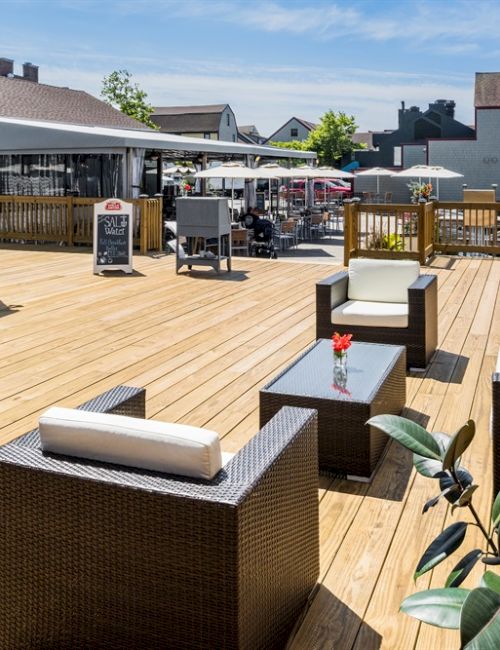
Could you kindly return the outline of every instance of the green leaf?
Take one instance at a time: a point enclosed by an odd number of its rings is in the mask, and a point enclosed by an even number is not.
[[[460,489],[458,485],[455,484],[445,489],[438,495],[432,498],[426,502],[423,508],[422,514],[424,514],[432,507],[434,507],[442,496],[445,496],[451,492],[456,492]]]
[[[381,430],[407,448],[415,453],[425,457],[437,460],[441,460],[440,449],[438,444],[431,434],[418,424],[412,421],[402,417],[394,415],[379,415],[371,418],[366,423]]]
[[[473,493],[478,489],[479,485],[471,485],[465,489],[460,496],[456,504],[457,506],[462,507],[467,505],[471,502]]]
[[[494,566],[496,565],[500,565],[500,557],[496,556],[489,555],[482,558],[482,562],[487,565],[491,565]]]
[[[456,522],[448,527],[431,543],[418,563],[414,577],[415,580],[422,575],[437,565],[457,549],[463,542],[468,524],[464,522]]]
[[[446,580],[445,587],[458,587],[463,582],[482,555],[481,549],[475,549],[468,553],[454,568]]]
[[[445,475],[442,468],[442,463],[441,458],[439,461],[427,458],[418,454],[413,454],[413,463],[417,472],[429,478],[439,478]],[[438,444],[439,445],[442,457],[445,453],[451,439],[449,435],[439,432],[433,432],[431,434]]]
[[[492,513],[491,518],[492,518],[493,528],[497,528],[496,527],[500,522],[500,491],[496,496],[492,509]]]
[[[461,468],[456,471],[457,476],[461,484],[464,488],[468,488],[473,482],[473,477],[465,468]],[[440,486],[441,490],[445,490],[447,488],[457,484],[454,479],[450,474],[446,474],[439,479]],[[453,492],[445,494],[445,498],[452,504],[456,502],[457,498],[457,494]]]
[[[432,589],[416,593],[406,598],[401,605],[400,610],[421,621],[438,627],[445,628],[458,629],[460,622],[460,612],[463,604],[470,592],[470,590],[460,588],[448,589]]]
[[[461,611],[460,624],[461,643],[465,650],[495,650],[500,647],[500,595],[487,588],[480,587],[471,591],[465,600]]]
[[[463,452],[467,449],[475,435],[475,424],[473,420],[469,420],[466,424],[461,427],[453,436],[443,459],[443,469],[448,470],[452,468],[457,460],[462,456]]]
[[[500,594],[500,576],[499,576],[491,571],[486,571],[483,575],[481,579],[480,586],[488,588],[497,593]]]

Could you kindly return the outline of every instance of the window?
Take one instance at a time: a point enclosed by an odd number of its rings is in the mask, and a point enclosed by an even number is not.
[[[226,113],[227,125],[228,126],[230,126],[230,114],[228,113]]]
[[[235,142],[236,142],[236,137],[233,133],[232,137],[232,141]]]
[[[394,166],[401,166],[402,164],[402,147],[400,146],[395,146],[393,150],[394,154]]]
[[[203,135],[204,139],[211,139],[211,133],[209,132],[205,132]]]
[[[291,128],[290,134],[291,132],[291,137],[298,137],[298,128]]]

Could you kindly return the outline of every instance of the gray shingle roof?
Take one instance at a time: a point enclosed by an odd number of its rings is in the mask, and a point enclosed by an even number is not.
[[[228,104],[222,105],[209,105],[187,106],[177,106],[155,107],[153,115],[178,115],[191,114],[214,113],[222,113]]]
[[[490,72],[486,73],[476,73],[475,82],[475,108],[488,107],[500,107],[500,72]]]
[[[0,76],[0,116],[22,119],[39,120],[84,125],[136,129],[148,129],[145,125],[125,115],[113,107],[83,91],[41,84],[17,78],[11,79]]]
[[[183,106],[165,107],[156,107],[151,117],[154,122],[160,126],[161,131],[171,133],[178,134],[212,132],[218,133],[221,119],[221,115],[227,106],[227,104],[222,105]]]

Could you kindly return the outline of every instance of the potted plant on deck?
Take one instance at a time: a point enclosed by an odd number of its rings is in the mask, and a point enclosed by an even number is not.
[[[458,521],[445,528],[426,549],[417,566],[414,576],[415,580],[432,569],[456,551],[462,545],[469,527],[477,525],[484,538],[483,548],[473,549],[457,562],[442,588],[425,590],[406,597],[400,610],[423,622],[440,627],[460,630],[462,650],[498,650],[500,646],[500,576],[492,568],[484,573],[478,586],[468,589],[460,587],[478,561],[492,567],[500,565],[500,491],[494,501],[491,511],[491,524],[483,523],[472,503],[473,497],[478,487],[470,473],[461,463],[462,456],[474,438],[475,424],[471,419],[452,436],[441,433],[430,433],[413,421],[394,415],[378,415],[367,422],[383,431],[413,453],[413,463],[417,472],[439,483],[439,493],[426,502],[423,509],[424,514],[444,498],[451,504],[452,512],[467,509],[472,516],[471,522]]]

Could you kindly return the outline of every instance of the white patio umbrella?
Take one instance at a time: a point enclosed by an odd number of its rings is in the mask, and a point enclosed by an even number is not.
[[[318,171],[323,173],[323,177],[326,178],[349,179],[354,179],[354,174],[335,168],[327,166],[322,166],[315,169],[319,170]]]
[[[220,178],[231,179],[231,207],[234,211],[234,179],[255,179],[262,178],[262,172],[259,172],[258,168],[251,168],[240,163],[234,162],[227,162],[215,167],[210,168],[198,172],[193,176],[196,178]]]
[[[196,170],[194,167],[188,165],[184,166],[180,165],[175,165],[163,169],[163,173],[173,176],[176,175],[183,175],[194,174]]]
[[[419,182],[421,182],[422,177],[428,177],[430,182],[431,178],[435,178],[437,182],[436,187],[436,195],[439,199],[439,178],[456,178],[463,177],[463,174],[449,170],[441,166],[416,165],[397,173],[393,174],[393,176],[408,178],[419,178]]]
[[[393,176],[394,172],[384,168],[380,167],[375,167],[360,172],[355,175],[357,176],[367,176],[365,177],[376,176],[377,195],[379,192],[379,180],[380,176]]]

